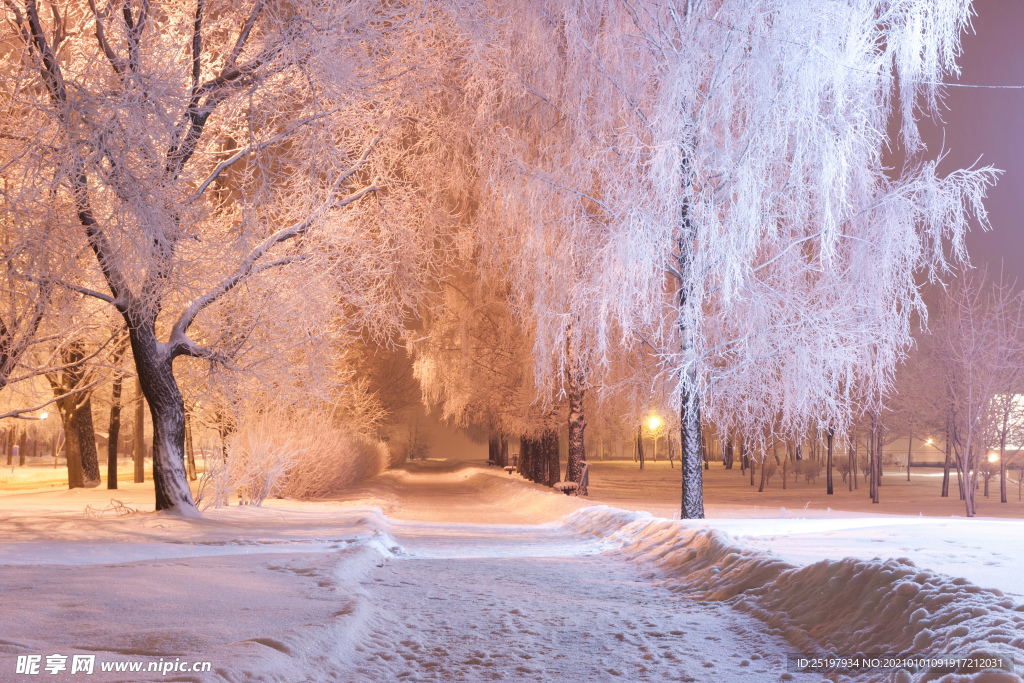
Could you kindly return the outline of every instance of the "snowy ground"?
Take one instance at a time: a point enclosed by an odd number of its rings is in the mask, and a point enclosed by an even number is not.
[[[0,485],[0,680],[190,681],[573,680],[821,681],[823,675],[786,672],[786,654],[914,653],[924,655],[986,653],[1016,659],[1017,672],[1024,671],[1024,591],[1019,577],[1024,563],[1024,522],[1018,519],[981,519],[873,514],[851,494],[827,499],[802,483],[758,497],[739,488],[740,474],[712,469],[708,479],[709,521],[671,521],[674,471],[658,462],[638,477],[631,463],[594,463],[592,501],[570,498],[492,469],[435,461],[388,473],[324,504],[274,500],[263,509],[234,507],[209,512],[202,520],[184,520],[153,513],[150,484],[124,484],[120,490],[62,490],[40,470]],[[46,673],[46,655],[96,655],[95,674]],[[147,667],[207,661],[210,673],[146,672]],[[852,680],[938,680],[940,676],[874,671]],[[41,655],[40,675],[16,674],[18,656]],[[978,673],[945,680],[1020,681],[1016,674]],[[102,673],[100,667],[112,663],[141,664],[142,672]],[[114,497],[138,512],[119,516],[110,499]],[[891,500],[899,497],[895,477],[886,477]],[[910,510],[919,492],[912,485],[904,491]]]

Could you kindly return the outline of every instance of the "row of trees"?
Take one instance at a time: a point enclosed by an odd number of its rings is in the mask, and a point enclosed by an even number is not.
[[[955,58],[970,15],[969,1],[877,0],[861,3],[703,0],[482,3],[465,0],[419,4],[201,0],[58,3],[6,0],[0,99],[4,308],[0,323],[0,386],[107,364],[99,382],[136,374],[152,414],[156,508],[196,514],[183,460],[186,416],[201,402],[203,419],[222,432],[268,403],[318,409],[365,426],[380,421],[380,402],[366,379],[359,345],[406,344],[426,398],[455,423],[542,441],[555,420],[569,423],[568,477],[578,477],[588,422],[624,420],[634,426],[650,408],[669,415],[680,436],[683,517],[703,517],[701,477],[702,426],[707,423],[752,442],[825,424],[828,434],[848,434],[863,411],[879,411],[911,336],[911,319],[924,311],[919,275],[934,278],[965,257],[963,238],[972,215],[986,225],[982,198],[997,173],[989,167],[939,173],[916,132],[919,113],[938,111],[943,77],[957,74]],[[909,163],[896,175],[883,164],[889,117],[898,109]],[[59,389],[62,401],[82,394],[84,376]]]

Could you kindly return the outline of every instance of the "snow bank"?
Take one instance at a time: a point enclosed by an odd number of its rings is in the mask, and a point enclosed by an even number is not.
[[[287,507],[259,508],[248,506],[218,509],[196,520],[146,512],[96,519],[70,514],[0,518],[0,591],[6,599],[0,617],[0,680],[10,680],[18,654],[97,654],[97,662],[212,661],[214,676],[168,676],[147,672],[132,674],[130,680],[231,681],[237,683],[347,680],[347,659],[378,617],[363,585],[390,558],[405,552],[390,534],[390,523],[379,509],[289,503]],[[104,673],[97,669],[89,680],[126,681],[124,673]]]
[[[653,569],[652,576],[663,578],[667,586],[691,599],[727,601],[734,607],[754,615],[801,652],[812,655],[830,652],[842,655],[870,653],[930,655],[951,654],[999,655],[1014,661],[1018,669],[1024,665],[1024,608],[997,589],[982,589],[961,578],[954,578],[916,567],[910,559],[824,560],[800,568],[745,544],[717,529],[695,528],[681,522],[596,505],[577,511],[566,520],[575,531],[604,538],[610,549]],[[989,682],[1022,680],[1019,676],[1000,672],[966,672],[943,677],[929,671],[912,675],[900,674],[900,681]],[[875,673],[857,680],[891,680],[893,673]]]

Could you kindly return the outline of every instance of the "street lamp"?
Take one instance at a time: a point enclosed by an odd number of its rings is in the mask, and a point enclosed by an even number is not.
[[[44,412],[37,416],[15,415],[14,418],[17,419],[27,420],[34,421],[38,421],[45,420],[48,416],[48,412]]]

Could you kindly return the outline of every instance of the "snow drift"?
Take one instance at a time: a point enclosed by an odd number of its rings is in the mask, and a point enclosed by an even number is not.
[[[999,655],[1024,667],[1024,608],[998,590],[981,588],[966,581],[916,567],[910,559],[824,560],[798,568],[714,529],[693,528],[684,523],[602,506],[584,508],[567,518],[568,527],[578,532],[604,538],[611,551],[652,568],[651,578],[662,578],[667,586],[691,599],[726,601],[735,608],[754,615],[804,654],[911,653],[918,655]],[[1023,680],[1016,674],[997,671],[968,671],[943,675],[930,670],[913,674],[898,672],[896,681],[983,681],[987,683]],[[858,680],[892,680],[893,672],[873,672]]]

